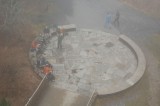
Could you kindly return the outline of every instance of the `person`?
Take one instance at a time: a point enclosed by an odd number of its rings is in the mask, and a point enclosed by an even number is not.
[[[58,49],[62,49],[62,46],[63,34],[59,34],[58,37]]]
[[[56,80],[55,79],[52,73],[53,70],[51,65],[47,64],[47,65],[43,67],[43,72],[47,77],[50,81]]]
[[[50,28],[49,30],[48,26],[46,26],[43,31],[43,35],[42,36],[44,44],[46,44],[48,39],[50,36]]]
[[[47,26],[46,26],[43,31],[43,32],[45,36],[49,36],[50,30]]]
[[[64,37],[64,30],[65,29],[61,28],[57,30],[58,32],[58,43],[57,46],[58,44],[58,49],[62,49],[62,41]]]
[[[105,26],[104,26],[107,30],[109,28],[112,20],[112,16],[111,13],[107,13],[105,20]]]
[[[44,67],[47,63],[48,65],[48,62],[46,62],[45,58],[41,56],[38,56],[37,59],[37,67],[40,68]]]
[[[39,42],[37,42],[34,40],[33,39],[31,47],[31,51],[37,51],[39,46],[41,45],[37,43]]]
[[[118,28],[119,28],[119,21],[120,15],[119,11],[117,11],[115,17],[114,22],[113,20],[113,25]]]

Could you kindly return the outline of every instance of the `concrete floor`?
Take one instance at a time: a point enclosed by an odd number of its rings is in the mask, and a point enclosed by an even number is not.
[[[107,89],[107,92],[102,92],[102,94],[109,94],[110,91],[115,92],[119,91],[119,89],[125,89],[126,86],[131,86],[127,81],[135,74],[137,67],[137,60],[134,54],[127,45],[126,45],[120,41],[118,36],[107,33],[100,31],[91,30],[85,29],[77,29],[77,31],[71,32],[63,39],[62,45],[62,49],[57,49],[57,41],[58,41],[56,36],[52,38],[44,53],[44,57],[52,64],[54,71],[53,75],[54,74],[56,79],[53,85],[60,88],[67,89],[67,90],[88,96],[90,96],[94,90],[101,91],[101,89]]]
[[[80,95],[76,93],[68,91],[67,90],[54,87],[52,83],[51,82],[47,90],[46,89],[44,95],[41,96],[39,100],[40,102],[35,106],[84,106],[88,103],[89,97],[84,95]]]
[[[54,23],[61,25],[65,24],[69,24],[71,23],[75,24],[79,27],[83,28],[96,29],[106,31],[112,33],[120,33],[124,34],[128,36],[136,42],[142,49],[148,61],[147,70],[145,74],[141,80],[133,87],[123,92],[116,94],[112,95],[108,95],[104,97],[98,97],[95,103],[95,106],[159,106],[160,104],[159,97],[160,99],[160,80],[159,75],[160,77],[160,70],[159,72],[160,67],[159,63],[160,57],[159,53],[160,54],[157,50],[160,46],[156,46],[160,43],[158,41],[155,43],[156,40],[153,41],[152,39],[155,35],[160,36],[160,20],[154,18],[146,15],[134,9],[133,9],[122,3],[118,0],[98,0],[100,1],[94,0],[56,0],[52,1],[56,8],[51,17],[54,21]],[[107,12],[114,14],[118,9],[120,13],[120,27],[118,28],[113,27],[112,25],[110,29],[108,29],[104,28],[105,19]],[[47,23],[51,23],[50,21]]]

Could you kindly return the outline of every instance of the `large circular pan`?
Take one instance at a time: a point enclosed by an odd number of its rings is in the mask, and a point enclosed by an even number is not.
[[[103,32],[99,31],[84,29],[79,29],[75,32],[69,32],[67,36],[63,40],[62,49],[57,49],[57,37],[52,38],[49,44],[44,52],[44,56],[50,63],[54,68],[54,72],[56,79],[54,86],[65,89],[82,94],[89,95],[94,89],[100,95],[112,94],[126,89],[130,87],[136,83],[142,76],[145,70],[146,64],[145,58],[140,48],[131,40],[126,36],[122,35],[118,36]]]
[[[69,32],[67,36],[63,39],[62,44],[62,49],[57,49],[57,36],[53,36],[49,41],[49,44],[41,47],[45,48],[41,55],[53,66],[54,70],[54,74],[56,78],[55,82],[53,86],[64,89],[81,94],[89,95],[95,90],[99,95],[103,95],[115,93],[126,89],[132,86],[141,78],[144,73],[146,67],[146,63],[145,58],[140,48],[130,39],[124,35],[114,35],[100,31],[91,30],[87,29],[78,29],[74,32]],[[37,57],[35,52],[30,52],[30,58],[38,74],[43,77],[44,76],[36,67],[36,63]]]

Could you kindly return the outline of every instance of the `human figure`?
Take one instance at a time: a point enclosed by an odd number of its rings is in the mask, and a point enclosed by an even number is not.
[[[37,52],[40,45],[39,43],[34,40],[33,39],[31,47],[31,51],[36,51]]]
[[[48,64],[49,65],[44,66],[43,68],[43,72],[47,77],[50,81],[56,80],[55,79],[52,73],[53,71],[53,70],[52,66]]]
[[[106,17],[105,18],[105,23],[104,27],[107,29],[110,27],[112,19],[112,17],[111,13],[107,13]]]
[[[58,37],[58,49],[62,49],[62,46],[63,34],[59,34]]]
[[[119,28],[119,21],[120,15],[119,11],[117,11],[115,17],[114,22],[113,20],[113,25],[117,28]]]
[[[50,30],[48,26],[46,26],[43,31],[43,32],[45,36],[49,36]]]
[[[42,36],[44,45],[45,44],[46,44],[48,39],[50,36],[50,30],[48,26],[46,26],[43,31],[43,35]]]
[[[47,65],[47,63],[44,57],[39,57],[41,56],[37,57],[38,58],[37,61],[37,67],[40,68],[45,67],[43,66]]]
[[[62,49],[62,41],[64,37],[64,29],[62,28],[60,29],[58,29],[58,42],[57,46],[58,44],[58,49]]]

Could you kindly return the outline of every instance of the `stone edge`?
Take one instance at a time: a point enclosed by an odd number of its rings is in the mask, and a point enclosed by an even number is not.
[[[120,41],[128,47],[129,47],[129,48],[133,53],[135,56],[137,60],[137,68],[133,76],[127,80],[126,79],[126,83],[123,85],[118,86],[118,88],[115,84],[115,89],[113,86],[110,90],[102,88],[103,89],[97,89],[98,96],[99,95],[103,95],[112,94],[123,91],[131,87],[139,81],[142,77],[146,69],[146,60],[144,55],[142,51],[135,42],[131,40],[131,39],[124,35],[120,35],[119,38]]]

